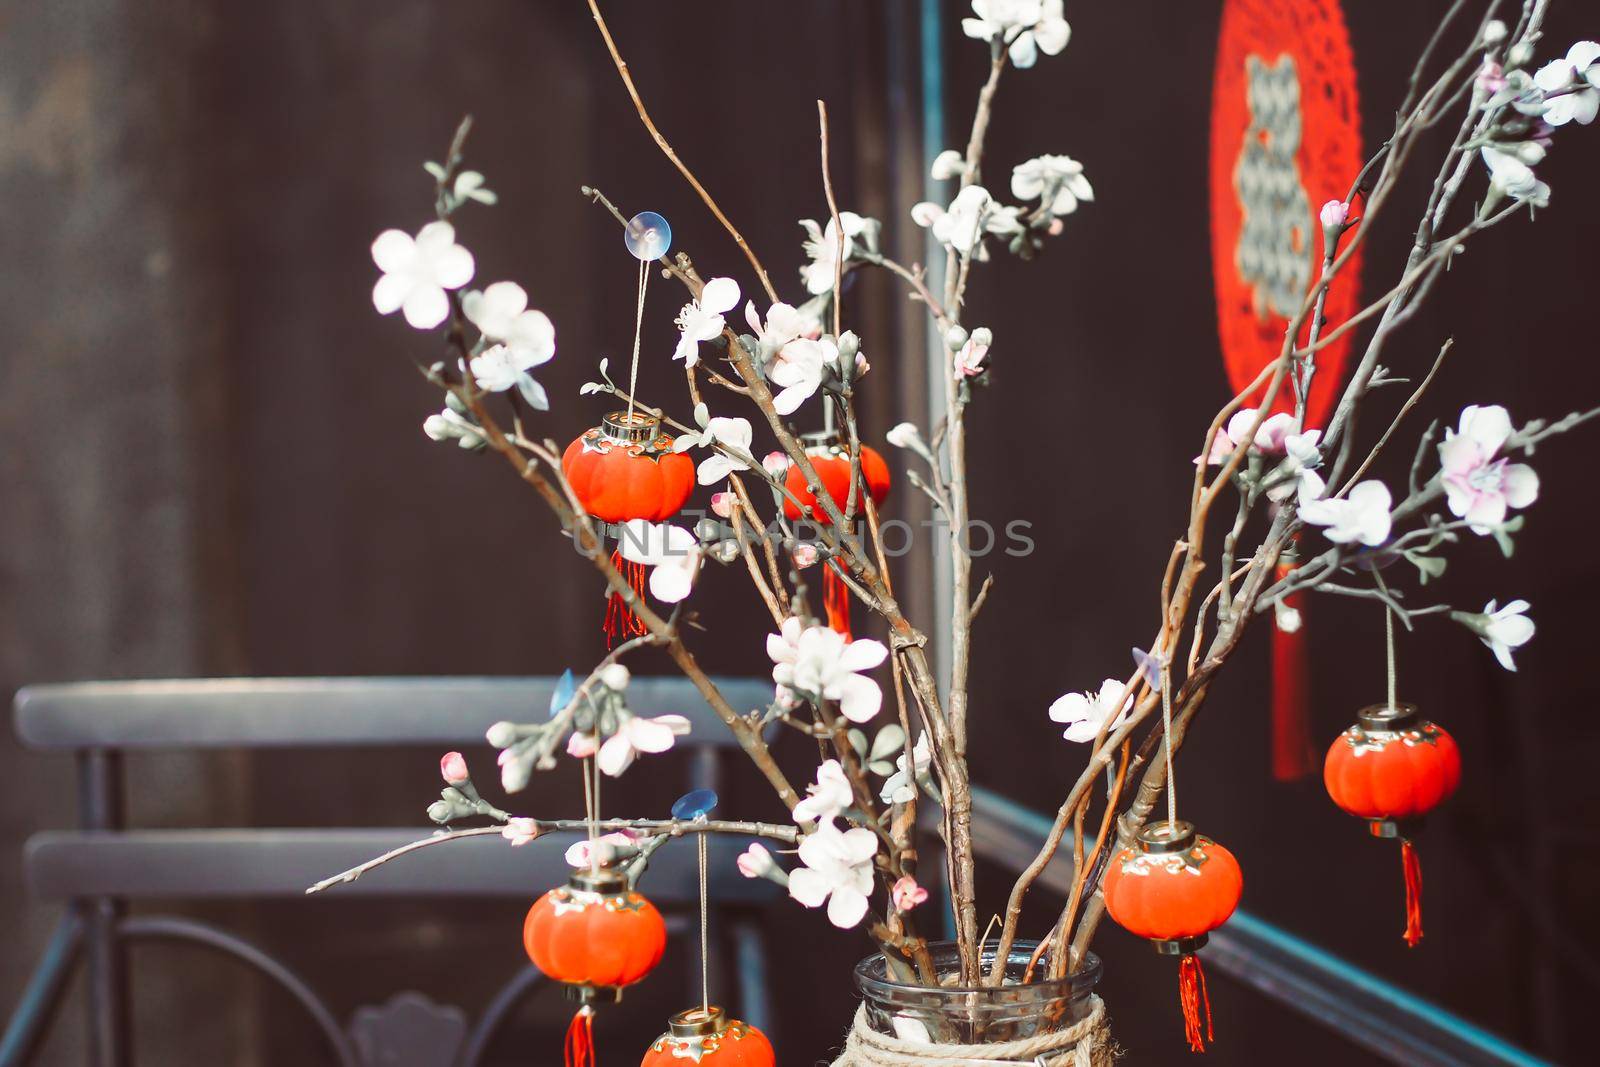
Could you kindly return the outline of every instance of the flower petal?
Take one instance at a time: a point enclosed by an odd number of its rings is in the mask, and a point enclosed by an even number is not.
[[[870,639],[860,639],[846,645],[838,661],[842,669],[854,672],[869,670],[882,664],[888,656],[888,649],[881,642]]]
[[[860,675],[850,674],[834,681],[826,687],[826,696],[839,702],[841,713],[850,721],[860,723],[869,721],[879,713],[882,701],[882,693],[878,684],[871,679]]]
[[[829,896],[830,888],[826,878],[806,866],[790,871],[788,888],[790,897],[809,909],[821,906]]]
[[[606,740],[598,752],[597,765],[602,772],[609,776],[618,777],[631,765],[637,754],[625,733],[619,732]]]
[[[699,302],[702,309],[711,314],[718,316],[718,333],[721,328],[720,315],[733,309],[739,301],[740,291],[738,284],[734,279],[726,277],[718,277],[707,282],[702,291]]]
[[[422,284],[412,287],[405,297],[402,306],[403,312],[408,324],[417,329],[431,329],[437,327],[449,316],[449,305],[444,290],[435,285]]]

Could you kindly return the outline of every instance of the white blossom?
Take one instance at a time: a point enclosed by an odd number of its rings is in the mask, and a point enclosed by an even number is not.
[[[931,763],[931,755],[928,732],[923,732],[918,738],[912,750],[912,766],[908,772],[906,756],[903,750],[896,758],[896,771],[885,780],[880,795],[882,801],[887,804],[903,804],[915,799],[917,779],[926,774]]]
[[[371,247],[372,258],[383,274],[374,286],[372,297],[375,308],[384,316],[401,309],[409,325],[418,329],[431,329],[441,324],[449,316],[449,303],[444,290],[461,288],[471,280],[474,270],[473,257],[467,249],[455,243],[455,231],[449,222],[435,221],[423,226],[414,237],[396,229],[386,230],[375,239]]]
[[[773,398],[774,406],[780,414],[791,414],[820,388],[824,377],[830,367],[839,368],[839,353],[837,345],[831,338],[825,337],[817,340],[799,339],[790,342],[777,355],[768,373],[769,379],[782,388]]]
[[[813,219],[801,219],[800,224],[808,234],[804,247],[810,262],[801,268],[801,275],[808,292],[815,296],[831,291],[834,286],[836,267],[840,255],[839,234],[841,227],[844,233],[843,261],[848,262],[854,249],[855,239],[863,235],[875,222],[851,211],[840,211],[838,227],[830,216],[824,229]]]
[[[1067,44],[1070,36],[1070,28],[1063,16],[1063,0],[973,0],[972,6],[975,16],[962,19],[963,31],[968,37],[983,40],[998,40],[1007,45],[1011,62],[1018,68],[1026,69],[1034,65],[1039,51],[1051,56],[1059,54]]]
[[[1065,155],[1041,155],[1014,167],[1011,180],[1011,193],[1023,201],[1038,199],[1046,205],[1051,216],[1062,216],[1075,212],[1080,202],[1090,202],[1094,199],[1092,186],[1084,175],[1082,164]]]
[[[693,533],[677,525],[652,523],[643,519],[632,519],[625,522],[619,538],[619,552],[628,561],[652,567],[647,584],[651,595],[666,603],[679,603],[691,592],[702,562],[702,554],[698,540]]]
[[[903,422],[894,426],[886,433],[885,438],[888,443],[898,448],[914,448],[921,440],[920,432],[917,426],[910,422]]]
[[[529,349],[516,350],[505,344],[494,344],[470,360],[470,368],[478,387],[491,392],[502,392],[515,387],[532,408],[546,411],[549,405],[547,392],[529,373],[532,367],[549,360],[550,355],[529,363]]]
[[[800,843],[798,851],[803,866],[789,873],[790,896],[807,908],[815,908],[827,903],[829,921],[841,929],[855,928],[866,914],[873,885],[872,862],[878,847],[877,836],[872,830],[860,827],[842,831],[828,818]]]
[[[599,747],[596,764],[603,773],[613,777],[620,776],[634,761],[640,753],[660,753],[670,750],[674,746],[677,736],[688,735],[691,727],[689,720],[681,715],[667,715],[650,718],[643,718],[625,714],[616,731]]]
[[[987,251],[981,240],[986,233],[1007,237],[1022,230],[1018,208],[999,205],[983,186],[974,184],[962,189],[946,209],[932,202],[920,202],[911,209],[912,218],[919,225],[930,228],[935,239],[959,253],[982,260],[987,258]]]
[[[753,429],[749,421],[741,417],[713,417],[708,422],[704,433],[721,448],[701,462],[696,473],[700,485],[710,485],[725,479],[732,471],[750,469],[750,448],[753,438]]]
[[[854,800],[851,784],[839,761],[834,758],[823,762],[818,768],[815,783],[807,787],[807,796],[796,805],[792,814],[796,822],[827,820],[837,816],[850,807]]]
[[[806,333],[809,325],[808,318],[792,306],[781,302],[772,304],[769,309],[764,324],[757,313],[753,301],[747,301],[745,309],[746,320],[755,335],[764,354],[777,352]]]
[[[967,168],[963,154],[955,149],[946,149],[937,155],[931,164],[930,175],[935,180],[942,181],[956,179],[963,175]]]
[[[1065,739],[1080,743],[1093,741],[1104,723],[1108,732],[1120,727],[1132,713],[1133,708],[1124,683],[1116,679],[1104,679],[1100,692],[1070,692],[1058,698],[1051,705],[1048,714],[1052,721],[1068,724],[1063,735]]]
[[[1511,420],[1505,408],[1498,405],[1481,406],[1469,405],[1461,413],[1457,430],[1446,429],[1446,438],[1439,446],[1441,476],[1451,513],[1470,522],[1470,528],[1479,535],[1488,535],[1504,521],[1509,508],[1523,508],[1532,504],[1538,497],[1539,481],[1536,471],[1524,464],[1515,464],[1496,456],[1512,434]]]
[[[525,370],[546,363],[555,355],[555,331],[550,319],[541,311],[527,309],[528,297],[522,287],[515,282],[503,281],[490,284],[482,292],[470,291],[462,297],[462,313],[491,341],[503,343]]]
[[[1549,185],[1536,177],[1531,167],[1513,152],[1508,152],[1499,147],[1490,145],[1482,147],[1480,154],[1488,168],[1491,185],[1501,193],[1520,201],[1527,201],[1537,207],[1548,206],[1551,191]]]
[[[1323,499],[1326,487],[1322,478],[1313,471],[1302,472],[1299,488],[1298,514],[1305,522],[1325,527],[1324,534],[1329,540],[1340,544],[1354,542],[1369,546],[1381,545],[1389,538],[1392,520],[1390,509],[1392,500],[1389,490],[1382,482],[1374,479],[1357,483],[1344,498]]]
[[[850,641],[824,624],[802,629],[797,619],[789,618],[778,633],[767,637],[767,650],[775,665],[771,676],[781,692],[838,702],[841,713],[852,722],[863,723],[876,716],[881,706],[882,694],[877,682],[859,673],[877,667],[887,658],[887,649],[882,643],[869,639]]]
[[[1574,43],[1564,58],[1548,62],[1535,73],[1534,82],[1545,94],[1546,105],[1543,115],[1544,121],[1554,128],[1573,121],[1586,125],[1593,122],[1600,110],[1600,43],[1585,40]]]
[[[719,277],[706,282],[698,299],[684,305],[675,321],[682,334],[672,357],[683,360],[689,368],[699,363],[699,343],[710,341],[720,335],[725,325],[724,314],[737,306],[740,294],[738,283],[731,278]]]
[[[1485,645],[1489,647],[1501,665],[1508,671],[1516,671],[1511,651],[1527,643],[1535,635],[1535,623],[1524,614],[1530,606],[1527,601],[1518,599],[1500,608],[1493,599],[1486,605],[1483,614],[1466,617],[1467,624],[1477,632]]]
[[[983,373],[988,369],[986,361],[992,342],[992,333],[987,327],[979,327],[972,332],[955,356],[955,368],[958,374],[964,377],[974,377]]]
[[[619,855],[635,849],[636,839],[632,832],[624,830],[601,835],[592,842],[587,839],[581,840],[568,847],[564,854],[564,859],[568,866],[575,868],[585,868],[610,864]]]

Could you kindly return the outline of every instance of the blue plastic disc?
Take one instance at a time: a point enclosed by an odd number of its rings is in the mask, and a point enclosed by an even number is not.
[[[719,801],[718,795],[711,789],[696,789],[681,797],[672,805],[671,812],[673,818],[684,821],[691,821],[706,816],[716,807]]]
[[[642,212],[633,217],[625,226],[625,243],[629,251],[634,257],[643,261],[651,261],[659,259],[667,253],[672,243],[672,230],[666,219],[655,212]]]

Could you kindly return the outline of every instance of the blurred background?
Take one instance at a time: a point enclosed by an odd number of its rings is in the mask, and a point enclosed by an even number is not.
[[[440,159],[462,114],[477,118],[467,155],[502,202],[465,211],[459,228],[483,282],[513,277],[558,326],[558,358],[540,374],[554,401],[540,432],[565,441],[596,421],[605,405],[576,394],[601,357],[626,358],[635,274],[612,221],[577,192],[592,183],[628,213],[661,211],[703,275],[730,274],[757,291],[743,258],[645,135],[580,1],[242,3],[0,0],[0,316],[8,341],[0,358],[0,691],[49,680],[219,675],[552,674],[599,658],[601,597],[539,504],[496,463],[426,440],[419,426],[439,400],[412,368],[430,343],[371,309],[371,237],[391,225],[414,231],[432,211],[424,159]],[[976,515],[1032,523],[1033,556],[988,556],[997,586],[975,636],[974,779],[1036,810],[1053,810],[1082,757],[1044,717],[1051,699],[1129,672],[1129,647],[1148,636],[1167,550],[1182,530],[1193,456],[1228,389],[1217,342],[1207,198],[1210,93],[1220,2],[1072,4],[1069,48],[1002,82],[988,158],[993,175],[1043,151],[1080,159],[1097,192],[1035,264],[1002,255],[973,276],[969,319],[996,327],[993,382],[972,407]],[[1595,437],[1586,429],[1553,441],[1533,458],[1544,488],[1509,563],[1486,541],[1456,550],[1439,594],[1461,608],[1525,597],[1540,630],[1509,675],[1460,627],[1436,621],[1400,638],[1400,689],[1462,742],[1465,782],[1426,830],[1427,942],[1411,953],[1401,944],[1399,862],[1329,804],[1317,776],[1285,786],[1268,773],[1266,630],[1253,634],[1216,687],[1182,755],[1185,815],[1235,850],[1248,875],[1244,907],[1551,1060],[1578,1060],[1600,974],[1591,908],[1596,865],[1592,628]],[[814,100],[829,101],[840,206],[884,220],[885,247],[907,262],[925,255],[907,208],[923,196],[927,157],[964,139],[987,54],[959,32],[964,2],[810,0],[794,4],[613,2],[606,15],[657,122],[797,302],[803,217],[823,218]],[[1468,403],[1504,403],[1518,421],[1600,404],[1590,317],[1600,134],[1569,127],[1542,168],[1553,206],[1481,237],[1388,349],[1396,373],[1421,374],[1448,335],[1455,353],[1377,476],[1403,483],[1416,433]],[[342,1014],[405,987],[474,1007],[521,965],[521,902],[377,904],[330,899],[193,908],[268,946],[310,977]],[[437,786],[434,754],[377,750],[335,755],[151,755],[129,764],[130,821],[142,825],[417,825]],[[142,1063],[325,1063],[319,1034],[279,993],[193,950],[138,949],[134,1016]],[[22,888],[19,848],[29,832],[75,823],[71,761],[27,752],[0,731],[0,1008],[9,1011],[57,916]],[[847,970],[868,944],[795,907],[772,925],[783,1064],[825,1062],[853,1010]],[[847,321],[864,339],[867,438],[926,410],[922,339],[913,311],[883,278],[863,274],[848,293]],[[1382,618],[1371,604],[1324,598],[1311,603],[1314,737],[1323,745],[1383,692]],[[1448,5],[1346,0],[1367,152],[1383,141],[1416,55]],[[1171,964],[1108,923],[1098,941],[1116,1036],[1139,1064],[1185,1059]],[[1214,978],[1218,1063],[1359,1064],[1368,1055],[1254,992]],[[714,671],[764,674],[764,616],[736,573],[717,571],[696,594],[710,628],[696,646]],[[667,976],[604,1019],[601,1056],[624,1063],[684,999]],[[679,294],[656,286],[646,316],[640,394],[676,405],[682,386],[669,359]],[[531,1000],[494,1050],[493,1063],[548,1063],[569,1008],[549,991]],[[1366,247],[1366,296],[1394,284],[1426,185],[1414,183]],[[620,810],[664,810],[682,778],[669,756],[608,794]],[[577,774],[568,767],[538,780],[518,810],[578,814]],[[1600,31],[1582,5],[1554,4],[1545,54]],[[916,620],[933,623],[926,557],[909,558],[897,578]],[[45,1047],[42,1063],[82,1062],[76,1002]],[[782,814],[751,774],[723,809],[754,817]],[[1009,878],[985,871],[980,911],[998,910]],[[1061,903],[1040,892],[1027,918],[1041,928]],[[925,143],[930,104],[956,133]],[[798,742],[783,758],[805,780],[809,757]],[[889,509],[917,519],[910,492]],[[488,749],[467,756],[491,780]]]

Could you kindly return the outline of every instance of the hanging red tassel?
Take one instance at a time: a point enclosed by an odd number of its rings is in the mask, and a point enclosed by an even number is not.
[[[852,640],[851,621],[850,590],[831,565],[823,567],[824,605],[829,627],[844,636],[847,642]]]
[[[1203,968],[1198,957],[1192,954],[1185,954],[1181,959],[1179,976],[1180,1000],[1185,1023],[1185,1032],[1191,1052],[1206,1052],[1206,1042],[1214,1040],[1210,1007]]]
[[[1404,936],[1408,946],[1414,948],[1424,935],[1421,916],[1422,874],[1418,852],[1410,839],[1402,839],[1402,858],[1406,891],[1406,906],[1407,924]]]
[[[1300,626],[1291,632],[1275,625],[1272,640],[1272,682],[1271,727],[1272,773],[1277,781],[1295,781],[1309,774],[1315,768],[1308,721],[1308,678],[1304,594],[1296,593],[1284,598],[1283,605],[1299,614]],[[1277,564],[1276,573],[1279,582],[1293,573],[1299,563],[1290,561]]]
[[[621,594],[614,592],[607,597],[607,607],[603,625],[609,651],[620,641],[644,634],[647,629]],[[624,577],[637,595],[642,598],[644,594],[647,572],[645,565],[625,560],[620,553],[620,549],[612,553],[611,563]]]
[[[564,1059],[565,1067],[595,1067],[595,1052],[593,1040],[593,1009],[588,1005],[584,1005],[574,1016],[566,1034],[564,1049]]]

